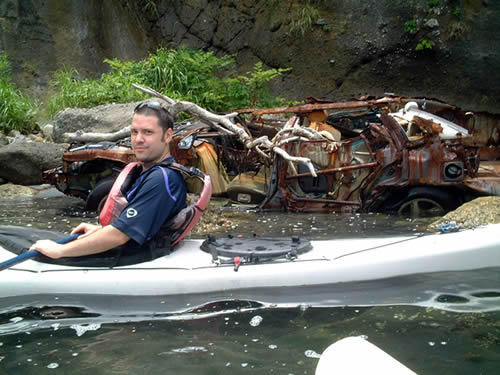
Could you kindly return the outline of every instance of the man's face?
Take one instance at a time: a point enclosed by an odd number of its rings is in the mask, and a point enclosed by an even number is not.
[[[136,155],[137,160],[144,163],[147,169],[148,164],[152,164],[163,160],[170,155],[169,148],[169,144],[172,139],[173,132],[171,128],[164,132],[158,123],[158,119],[154,116],[147,116],[139,114],[135,114],[132,119],[131,132],[131,143]]]

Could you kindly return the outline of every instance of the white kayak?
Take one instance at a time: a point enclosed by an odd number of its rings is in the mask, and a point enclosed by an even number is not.
[[[363,375],[367,374],[376,375],[415,375],[417,374],[378,347],[361,337],[347,337],[336,342],[328,347],[322,354],[316,368],[315,375],[329,375],[336,374],[341,375],[345,374],[356,375]]]
[[[310,241],[311,250],[301,254],[253,263],[242,263],[236,272],[233,263],[215,262],[212,253],[200,250],[203,240],[188,239],[181,242],[172,254],[141,264],[119,267],[74,267],[51,264],[28,260],[0,272],[0,298],[44,294],[63,295],[174,296],[205,293],[228,293],[237,299],[239,291],[258,288],[262,290],[267,288],[303,286],[309,287],[359,281],[375,280],[416,274],[445,271],[465,271],[500,266],[500,223],[475,229],[443,234],[439,233],[410,236]],[[0,263],[13,257],[12,253],[0,247]]]

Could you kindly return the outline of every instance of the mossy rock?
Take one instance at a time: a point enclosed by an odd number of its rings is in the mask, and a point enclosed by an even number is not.
[[[500,196],[491,196],[487,197],[480,197],[464,204],[455,210],[447,214],[438,220],[429,225],[429,230],[433,231],[438,230],[443,225],[454,223],[458,226],[464,229],[471,229],[490,224],[500,223]]]

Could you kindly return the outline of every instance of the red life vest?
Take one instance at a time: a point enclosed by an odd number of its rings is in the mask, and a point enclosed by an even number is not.
[[[182,173],[185,178],[199,178],[203,183],[203,188],[197,201],[183,209],[165,223],[154,237],[155,247],[165,248],[169,249],[177,244],[181,239],[185,237],[199,220],[204,211],[208,205],[212,192],[212,188],[210,176],[206,175],[196,168],[188,168],[173,162],[157,163],[158,166],[171,168]],[[106,225],[110,224],[117,219],[128,204],[126,196],[126,192],[142,170],[142,164],[135,162],[127,165],[119,174],[112,187],[105,203],[99,217],[99,221],[102,225]]]

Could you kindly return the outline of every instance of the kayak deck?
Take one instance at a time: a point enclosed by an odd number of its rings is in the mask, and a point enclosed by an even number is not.
[[[294,260],[278,259],[269,262],[242,264],[236,273],[232,264],[217,264],[212,261],[212,255],[199,249],[203,240],[184,240],[172,254],[143,264],[112,268],[71,267],[43,263],[30,260],[0,272],[0,297],[7,297],[50,293],[61,294],[136,295],[172,295],[232,291],[253,288],[265,288],[287,286],[309,286],[381,279],[428,272],[469,270],[500,266],[500,225],[496,224],[473,230],[462,231],[454,233],[396,237],[311,241],[312,250],[297,256]],[[0,261],[8,259],[13,255],[0,247]]]

